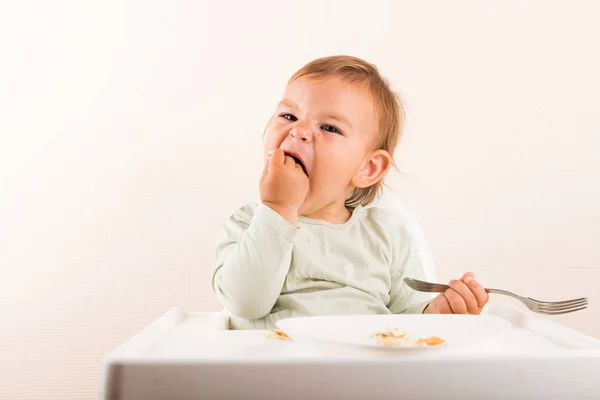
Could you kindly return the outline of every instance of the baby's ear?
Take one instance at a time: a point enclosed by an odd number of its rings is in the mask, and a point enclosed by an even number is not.
[[[375,184],[381,180],[391,165],[391,155],[385,150],[379,149],[373,151],[368,154],[360,168],[352,179],[351,181],[352,185],[358,188],[366,188]]]

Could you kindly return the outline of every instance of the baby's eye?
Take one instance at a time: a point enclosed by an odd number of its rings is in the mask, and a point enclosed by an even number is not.
[[[322,128],[323,129],[328,132],[331,133],[341,134],[341,132],[335,126],[329,125],[323,125]]]
[[[293,121],[297,121],[297,119],[294,115],[286,113],[282,114],[281,113],[280,117],[284,117],[283,118],[293,122]]]

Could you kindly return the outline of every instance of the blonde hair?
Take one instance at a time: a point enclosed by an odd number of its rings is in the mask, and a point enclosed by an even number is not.
[[[386,79],[381,76],[376,66],[366,61],[356,57],[340,55],[321,58],[312,61],[304,66],[293,75],[289,82],[304,76],[310,76],[318,78],[337,77],[352,83],[356,83],[364,85],[372,96],[378,120],[377,134],[373,142],[374,149],[384,149],[392,156],[392,165],[396,166],[393,160],[394,151],[400,139],[405,115],[401,99],[391,88]],[[371,203],[382,190],[384,184],[382,179],[372,186],[365,188],[355,188],[345,201],[346,207],[353,208],[359,205],[365,206]]]

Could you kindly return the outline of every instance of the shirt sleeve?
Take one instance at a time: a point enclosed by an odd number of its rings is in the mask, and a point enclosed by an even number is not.
[[[391,279],[390,302],[388,307],[393,314],[421,314],[427,306],[432,300],[435,295],[430,293],[418,292],[411,289],[403,280],[406,277],[424,280],[425,278],[423,263],[419,256],[413,241],[408,237],[395,244],[392,258],[391,273]]]
[[[260,204],[253,216],[240,210],[224,220],[215,251],[215,266],[211,283],[212,288],[222,306],[235,316],[246,319],[259,319],[269,314],[280,294],[291,263],[293,245],[299,229],[294,227],[276,212],[264,204]]]

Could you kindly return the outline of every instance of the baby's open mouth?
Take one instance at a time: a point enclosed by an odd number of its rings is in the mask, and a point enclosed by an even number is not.
[[[301,167],[303,171],[306,175],[308,178],[308,174],[305,166],[299,158],[291,154],[286,153],[286,155],[292,158],[296,163],[297,164]]]

